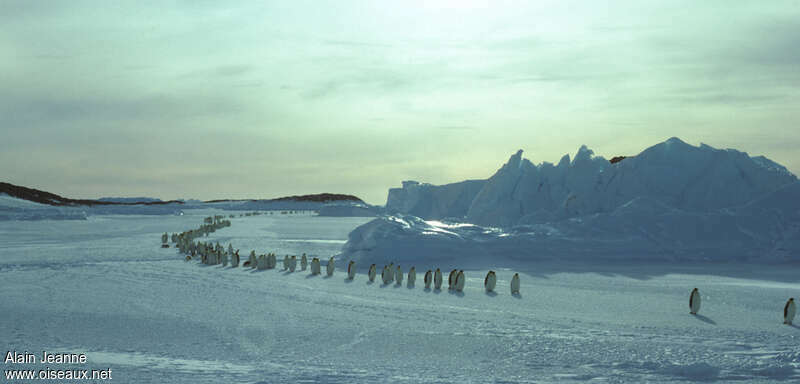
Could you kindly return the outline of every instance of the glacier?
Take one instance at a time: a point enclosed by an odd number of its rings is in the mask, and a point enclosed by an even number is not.
[[[393,215],[380,217],[352,231],[342,253],[366,262],[384,260],[460,258],[474,260],[473,254],[504,265],[514,265],[516,261],[537,259],[672,260],[762,260],[779,261],[800,259],[800,186],[796,176],[780,165],[762,156],[753,157],[733,149],[718,149],[705,144],[693,146],[677,138],[672,138],[613,164],[583,145],[572,159],[566,154],[556,165],[546,162],[536,165],[517,152],[490,178],[470,183],[471,190],[461,183],[436,186],[404,181],[403,188],[390,190],[387,200],[387,211]]]

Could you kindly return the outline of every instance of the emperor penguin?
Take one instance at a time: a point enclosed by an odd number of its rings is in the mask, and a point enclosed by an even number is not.
[[[408,273],[407,285],[412,288],[415,284],[416,278],[416,273],[415,268],[416,267],[412,266]]]
[[[388,274],[388,282],[390,282],[394,280],[394,266],[393,262],[389,264],[387,272]]]
[[[690,314],[696,315],[699,312],[701,304],[701,296],[700,296],[698,288],[694,288],[691,293],[690,296],[690,300],[689,304],[690,308]]]
[[[395,278],[397,286],[398,285],[402,285],[403,275],[403,273],[400,265],[398,265],[396,269]]]
[[[229,242],[228,251],[231,255],[233,252],[233,248],[231,243],[230,244]]]
[[[283,270],[288,270],[289,268],[289,256],[287,255],[286,254],[283,260]]]
[[[456,276],[455,286],[455,290],[459,292],[462,292],[465,284],[465,276],[463,270],[459,270],[459,271]]]
[[[429,268],[429,270],[427,270],[424,276],[424,279],[425,289],[430,289],[430,286],[432,282],[432,272]]]
[[[448,289],[451,290],[454,288],[455,279],[457,274],[457,270],[455,269],[454,269],[449,273],[448,278]]]
[[[222,256],[222,258],[221,263],[223,267],[227,266],[228,262],[229,255],[226,251]]]
[[[376,264],[371,264],[370,269],[369,267],[368,277],[370,282],[374,282],[374,280],[376,276]]]
[[[274,253],[268,253],[267,258],[267,269],[272,269],[276,268],[277,263],[276,256]]]
[[[312,275],[315,275],[320,274],[320,262],[318,258],[314,257],[311,262],[311,271]]]
[[[265,255],[262,254],[261,256],[260,254],[257,260],[257,265],[253,268],[257,268],[259,270],[263,270],[267,269],[267,261]]]
[[[348,274],[348,278],[349,280],[353,280],[355,276],[356,270],[355,265],[356,267],[355,261],[351,260],[348,264],[347,272]]]
[[[304,271],[306,270],[308,261],[307,262],[307,257],[305,253],[303,253],[301,259],[301,270]]]
[[[442,274],[439,268],[437,268],[434,274],[434,286],[436,290],[442,289],[441,288],[443,280]]]
[[[484,284],[487,292],[493,292],[495,288],[496,284],[496,276],[495,272],[490,270],[486,275]]]
[[[796,313],[796,305],[794,301],[794,298],[790,298],[787,302],[784,308],[784,324],[792,325],[792,323]]]
[[[238,267],[240,261],[239,250],[237,249],[234,254],[233,256],[233,260],[231,261],[232,267],[236,268],[237,267]]]
[[[249,257],[248,262],[249,260],[249,266],[252,268],[256,268],[256,255],[254,250],[252,250]]]
[[[294,272],[296,269],[297,263],[297,259],[295,255],[292,255],[289,260],[289,270],[290,272]]]
[[[168,241],[168,237],[167,233],[164,233],[161,238],[162,238],[162,244],[166,244]]]
[[[327,276],[332,276],[335,268],[334,257],[330,257],[326,268]]]
[[[512,278],[511,281],[511,293],[514,294],[519,294],[520,290],[520,281],[519,274],[515,273]]]
[[[389,280],[389,268],[388,266],[384,266],[382,270],[382,276],[381,274],[383,284],[388,284]]]

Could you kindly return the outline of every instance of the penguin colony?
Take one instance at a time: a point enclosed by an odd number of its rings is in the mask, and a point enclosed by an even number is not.
[[[199,257],[202,264],[238,267],[240,263],[239,250],[228,244],[227,251],[220,243],[213,244],[194,240],[205,237],[219,229],[231,226],[231,222],[220,215],[204,218],[203,223],[199,228],[179,233],[161,234],[161,248],[170,248],[169,242],[174,243],[179,252],[185,254],[185,262]],[[273,253],[257,255],[254,249],[249,254],[248,260],[243,263],[243,267],[261,270],[277,268],[277,256]],[[388,285],[394,282],[397,286],[402,285],[404,276],[402,266],[391,263],[382,267],[381,277],[383,284]],[[466,283],[464,270],[452,269],[448,275],[448,290],[462,292]],[[425,289],[430,291],[432,283],[435,290],[441,290],[444,276],[438,267],[435,271],[427,270],[423,278]],[[783,309],[783,324],[792,325],[797,311],[794,298],[789,298]],[[689,295],[690,314],[698,316],[702,300],[698,288],[694,288]],[[486,292],[495,292],[497,281],[496,273],[490,269],[484,279],[484,288]],[[284,255],[283,269],[293,273],[297,267],[297,256]],[[511,295],[520,295],[520,274],[514,273],[510,283]],[[407,285],[410,289],[416,285],[416,271],[414,265],[408,270]],[[314,257],[311,261],[311,275],[321,275],[320,258]],[[354,280],[356,276],[356,261],[350,261],[347,268],[347,280]],[[335,258],[330,256],[326,268],[327,276],[333,276],[335,269]],[[370,283],[375,281],[377,270],[376,264],[371,264],[367,274]],[[300,259],[300,270],[305,271],[308,266],[308,258],[304,252]],[[260,212],[246,213],[246,216],[256,216]]]

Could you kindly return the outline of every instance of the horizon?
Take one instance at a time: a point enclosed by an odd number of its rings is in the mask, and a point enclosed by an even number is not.
[[[520,147],[533,163],[553,162],[585,145],[601,157],[630,156],[674,136],[695,146],[701,143],[765,156],[798,174],[800,130],[792,129],[800,120],[800,56],[794,46],[800,32],[800,4],[788,1],[732,5],[727,2],[618,2],[611,4],[548,1],[532,4],[516,1],[414,1],[401,4],[377,4],[364,1],[251,4],[220,4],[213,2],[177,2],[152,8],[137,2],[55,1],[44,4],[13,0],[0,4],[4,34],[0,39],[0,68],[5,74],[0,91],[0,174],[3,181],[76,199],[111,197],[151,197],[166,200],[262,199],[318,193],[351,194],[372,205],[384,205],[389,190],[408,180],[437,184],[488,178]]]

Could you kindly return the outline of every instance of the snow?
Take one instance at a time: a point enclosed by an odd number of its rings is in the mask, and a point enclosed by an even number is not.
[[[465,217],[474,198],[486,182],[486,180],[468,180],[461,182],[438,186],[426,183],[421,183],[414,181],[403,181],[402,188],[393,188],[389,190],[387,199],[386,210],[391,213],[404,213],[428,219],[457,218]]]
[[[80,209],[68,207],[56,207],[37,203],[12,197],[4,193],[0,193],[0,221],[15,220],[82,220],[86,218],[86,212]]]
[[[196,228],[212,210],[187,210],[183,216],[91,216],[82,221],[0,221],[0,290],[0,342],[7,350],[87,353],[88,363],[80,368],[99,369],[112,368],[114,383],[279,383],[310,382],[345,383],[401,382],[426,383],[504,382],[684,382],[701,381],[759,383],[800,381],[800,327],[780,324],[785,299],[800,292],[796,268],[746,263],[572,263],[556,260],[521,263],[509,269],[490,260],[438,259],[431,262],[445,271],[462,267],[468,280],[463,293],[425,290],[421,280],[425,270],[418,263],[416,287],[366,283],[367,264],[359,262],[357,278],[350,282],[342,271],[349,258],[337,254],[337,272],[333,277],[309,276],[308,271],[291,273],[278,270],[258,271],[185,262],[174,248],[160,249],[160,233]],[[215,232],[207,240],[261,253],[306,254],[323,259],[338,253],[349,232],[370,219],[299,214],[234,218],[232,226]],[[417,228],[456,243],[463,233],[488,231],[485,227],[410,218],[394,220],[397,228]],[[698,316],[688,315],[688,295],[693,286],[699,287],[704,304]],[[483,292],[483,277],[488,269],[497,271],[497,294]],[[514,272],[521,273],[521,296],[510,296],[507,288]],[[410,257],[401,263],[404,271],[410,269]]]

